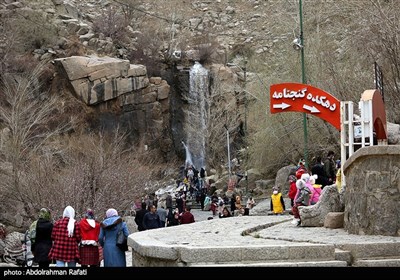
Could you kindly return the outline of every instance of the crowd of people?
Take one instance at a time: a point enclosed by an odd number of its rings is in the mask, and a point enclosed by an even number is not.
[[[130,234],[127,225],[118,214],[116,210],[111,208],[106,211],[106,218],[101,222],[96,220],[93,210],[88,209],[82,219],[78,221],[75,218],[75,211],[73,207],[67,206],[64,210],[61,218],[57,220],[53,223],[49,209],[43,207],[39,212],[38,219],[31,224],[30,229],[30,233],[32,245],[31,249],[34,255],[34,261],[42,268],[49,267],[52,262],[57,267],[76,267],[78,263],[83,267],[99,267],[103,260],[105,267],[121,267],[126,266],[126,262],[125,251],[122,251],[116,244],[116,236],[120,229],[126,237]]]
[[[58,267],[75,267],[78,263],[83,267],[98,267],[103,260],[105,267],[121,267],[126,266],[125,252],[116,245],[117,233],[121,230],[126,237],[130,234],[127,225],[113,208],[108,209],[105,214],[106,218],[100,222],[96,218],[93,210],[88,209],[80,221],[75,220],[75,211],[73,207],[68,206],[64,209],[62,217],[53,223],[50,212],[47,208],[43,208],[39,211],[38,218],[30,227],[30,231],[34,261],[41,267],[49,267],[52,262]],[[214,217],[225,218],[243,215],[249,215],[249,212],[256,204],[253,198],[249,197],[244,205],[240,195],[232,195],[230,199],[225,195],[219,196],[216,191],[209,195],[210,188],[205,179],[205,171],[203,167],[199,173],[193,166],[189,166],[185,171],[183,180],[178,180],[174,206],[172,194],[168,193],[164,204],[158,205],[156,197],[145,196],[142,200],[139,209],[135,209],[135,221],[138,231],[142,231],[165,227],[176,226],[195,222],[190,206],[186,204],[186,198],[190,196],[196,198],[196,202],[200,203],[202,211],[211,211]],[[299,225],[301,221],[298,207],[312,205],[318,202],[322,189],[326,186],[336,183],[339,191],[341,190],[340,161],[334,161],[334,151],[328,151],[326,160],[323,162],[320,157],[315,158],[314,164],[309,171],[306,167],[303,158],[299,162],[295,173],[288,176],[289,188],[288,196],[292,207],[291,212],[294,217],[292,224]],[[278,187],[273,187],[270,203],[270,210],[272,214],[281,215],[285,213],[286,209],[283,196]]]
[[[336,184],[339,192],[341,191],[341,164],[340,160],[334,161],[335,152],[331,151],[328,151],[326,160],[322,161],[320,156],[316,157],[310,172],[306,169],[305,162],[302,158],[298,164],[295,174],[290,175],[288,179],[290,186],[288,195],[291,201],[292,211],[294,218],[292,223],[296,225],[301,225],[301,219],[298,207],[301,206],[307,206],[316,204],[319,200],[322,191],[325,186]],[[272,206],[272,199],[271,204]]]

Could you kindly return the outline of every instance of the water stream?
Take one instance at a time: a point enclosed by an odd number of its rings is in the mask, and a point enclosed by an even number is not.
[[[188,110],[186,117],[185,127],[186,135],[186,144],[182,142],[184,144],[186,152],[186,162],[191,161],[194,166],[198,169],[206,166],[206,149],[207,127],[207,98],[209,91],[209,73],[207,69],[202,66],[199,62],[196,62],[191,68],[189,73],[190,83],[188,102],[189,103]]]

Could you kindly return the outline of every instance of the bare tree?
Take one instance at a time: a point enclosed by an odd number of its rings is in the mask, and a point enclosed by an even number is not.
[[[208,122],[206,139],[208,139],[207,160],[210,166],[220,169],[225,166],[226,167],[228,157],[227,154],[228,146],[230,144],[231,160],[237,156],[237,152],[243,147],[233,145],[235,139],[239,139],[239,132],[240,124],[243,123],[241,111],[238,110],[238,105],[240,97],[240,88],[219,78],[220,71],[223,71],[225,75],[231,74],[231,78],[237,80],[237,75],[226,68],[219,69],[216,67],[212,73],[212,83],[210,93],[207,100],[208,106],[208,114],[209,118]],[[228,144],[226,134],[229,133],[230,142]],[[239,143],[241,141],[235,141]]]
[[[47,91],[43,91],[40,77],[44,64],[40,64],[28,75],[7,74],[3,76],[0,93],[1,97],[0,110],[0,117],[2,129],[2,143],[0,151],[0,163],[5,167],[2,172],[1,189],[2,201],[17,201],[23,203],[27,213],[31,212],[32,204],[29,189],[29,182],[24,179],[25,175],[30,173],[30,166],[32,161],[37,157],[45,154],[45,145],[51,141],[55,136],[63,132],[69,123],[61,124],[55,124],[54,121],[57,111],[57,104],[58,100],[57,96],[49,95]]]

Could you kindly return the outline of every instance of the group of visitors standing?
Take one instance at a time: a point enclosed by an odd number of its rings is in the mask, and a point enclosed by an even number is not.
[[[126,266],[126,261],[125,252],[118,248],[116,244],[118,230],[121,230],[126,237],[130,234],[126,224],[115,209],[111,208],[106,211],[106,217],[101,223],[95,219],[94,211],[90,209],[87,210],[83,218],[78,222],[75,218],[75,211],[73,207],[68,206],[64,209],[62,217],[53,224],[50,211],[46,208],[42,208],[39,212],[38,220],[34,221],[30,228],[30,233],[32,244],[32,251],[34,255],[34,261],[41,267],[49,267],[52,262],[58,267],[75,267],[78,263],[83,267],[98,267],[103,259],[105,267],[122,267]]]
[[[191,206],[185,206],[184,210],[180,213],[177,207],[174,211],[172,208],[172,201],[170,206],[168,202],[167,210],[162,206],[156,207],[155,205],[151,205],[146,208],[146,204],[142,202],[142,208],[136,211],[135,216],[135,222],[137,225],[138,231],[150,230],[153,229],[179,225],[182,224],[186,224],[195,222],[194,216],[191,212]]]
[[[289,175],[288,182],[289,180],[290,187],[288,196],[291,200],[292,212],[294,216],[293,224],[300,225],[301,222],[298,207],[312,205],[317,203],[321,194],[323,188],[328,185],[336,184],[339,192],[341,191],[341,184],[340,180],[341,171],[340,169],[341,165],[340,160],[334,162],[334,157],[335,155],[333,151],[328,151],[326,160],[322,161],[320,156],[316,157],[315,162],[309,173],[305,165],[305,161],[301,159],[299,162],[295,175]]]

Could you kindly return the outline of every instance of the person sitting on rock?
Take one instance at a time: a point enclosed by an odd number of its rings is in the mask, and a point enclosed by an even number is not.
[[[298,191],[296,195],[295,201],[295,205],[293,206],[292,210],[294,217],[294,221],[293,219],[292,224],[299,226],[301,223],[300,215],[298,207],[301,206],[308,206],[309,204],[310,196],[311,192],[309,188],[306,185],[305,181],[301,180],[297,180],[296,185]]]
[[[235,207],[234,216],[239,216],[244,215],[244,208],[241,201],[241,198],[238,194],[235,199]]]
[[[322,185],[320,184],[316,184],[315,182],[317,178],[315,177],[318,175],[314,175],[310,177],[310,182],[312,186],[314,191],[311,196],[310,199],[310,205],[312,205],[316,204],[319,200],[322,190]]]

